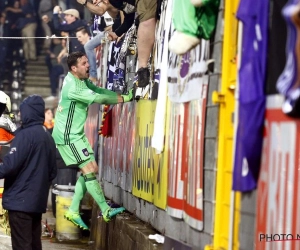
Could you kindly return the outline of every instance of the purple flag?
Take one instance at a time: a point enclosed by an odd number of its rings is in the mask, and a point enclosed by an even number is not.
[[[263,133],[263,129],[265,109],[265,95],[264,91],[265,87],[267,44],[267,30],[268,22],[269,0],[241,0],[237,15],[238,19],[243,22],[242,46],[241,55],[241,65],[238,73],[239,79],[239,101],[238,124],[236,139],[236,143],[234,163],[233,190],[243,192],[252,190],[256,188],[260,166],[260,162],[262,150]]]

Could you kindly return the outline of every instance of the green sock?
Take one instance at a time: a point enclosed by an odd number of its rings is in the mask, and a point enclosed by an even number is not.
[[[74,212],[79,213],[79,209],[80,203],[87,190],[85,183],[84,177],[81,175],[78,179],[76,183],[75,188],[74,195],[70,206],[69,209],[70,210]]]
[[[100,186],[99,182],[98,182],[94,173],[90,173],[83,175],[85,180],[85,184],[88,191],[94,199],[100,208],[102,212],[109,208],[109,207],[106,202],[102,189]]]

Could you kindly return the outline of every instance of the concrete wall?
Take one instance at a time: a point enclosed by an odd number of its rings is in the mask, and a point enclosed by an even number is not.
[[[241,215],[240,225],[239,232],[240,250],[244,250],[255,249],[254,244],[255,237],[254,233],[255,233],[256,202],[257,193],[256,190],[255,191],[247,193],[242,194],[241,209],[240,213]]]
[[[115,219],[108,223],[104,222],[101,218],[92,220],[91,227],[90,243],[91,249],[96,250],[159,250],[163,250],[164,245],[155,241],[149,239],[149,235],[154,235],[158,232],[151,227],[148,223],[144,223],[135,216],[128,213],[123,214],[118,216]],[[97,217],[100,211],[98,206],[94,203],[92,217],[95,218]]]

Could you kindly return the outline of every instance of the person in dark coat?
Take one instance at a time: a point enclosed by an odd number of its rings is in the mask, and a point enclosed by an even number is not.
[[[9,221],[11,232],[12,246],[13,250],[37,250],[42,249],[41,238],[41,225],[42,213],[46,212],[49,188],[51,182],[56,176],[57,169],[56,166],[56,147],[51,135],[43,125],[45,117],[44,116],[45,104],[41,96],[33,95],[26,98],[20,105],[20,113],[22,125],[16,132],[15,137],[11,144],[10,152],[4,156],[3,161],[0,165],[0,179],[5,178],[2,204],[4,209],[8,210]]]
[[[59,17],[60,8],[59,6],[55,6],[53,10],[53,25],[55,30],[61,32],[67,32],[69,37],[70,37],[69,53],[73,52],[78,51],[84,52],[84,48],[82,44],[77,40],[76,35],[76,31],[81,27],[87,27],[87,23],[85,20],[81,20],[80,17],[78,10],[74,9],[70,9],[66,10],[62,13],[66,22],[61,23]]]

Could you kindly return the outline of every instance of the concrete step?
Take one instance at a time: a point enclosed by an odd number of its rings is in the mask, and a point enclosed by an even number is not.
[[[48,88],[46,87],[50,88],[50,81],[42,81],[36,80],[32,80],[30,81],[26,81],[25,86],[35,87],[40,88],[38,87],[44,88]]]
[[[41,87],[29,86],[25,85],[24,94],[24,96],[28,96],[30,95],[37,94],[43,97],[43,98],[46,97],[50,96],[51,94],[50,86],[46,87]]]
[[[26,71],[31,70],[44,70],[44,69],[48,70],[47,65],[46,67],[45,63],[41,63],[37,65],[35,64],[36,65],[31,64],[27,64],[26,67]]]
[[[26,65],[25,88],[24,86],[23,96],[24,98],[28,96],[33,94],[37,94],[45,98],[49,97],[51,94],[50,83],[49,74],[47,66],[45,62],[45,58],[46,54],[45,53],[41,53],[41,54],[37,56],[37,60],[35,61],[28,61]],[[49,104],[47,100],[46,106],[54,106],[53,102],[50,103]]]
[[[26,72],[26,76],[24,77],[29,76],[33,76],[37,78],[43,77],[45,78],[49,78],[49,76],[48,72],[40,72],[28,71],[30,72]],[[47,81],[49,81],[48,79]]]
[[[34,81],[28,82],[28,80],[24,86],[32,87],[41,88],[49,88],[50,90],[50,84],[49,82],[39,81]]]
[[[92,249],[105,249],[122,250],[127,249],[150,250],[163,250],[163,244],[160,244],[153,240],[149,240],[149,235],[159,233],[148,225],[138,219],[133,215],[125,212],[125,213],[116,216],[113,222],[107,223],[102,219],[95,220],[95,215],[99,215],[99,209],[94,203],[93,209],[91,223],[90,231],[91,233],[90,237],[91,245]]]
[[[46,74],[42,72],[39,72],[31,70],[30,71],[26,71],[25,78],[28,77],[30,77],[27,79],[33,80],[31,79],[35,80],[33,79],[44,80],[48,80],[49,78],[49,74]]]
[[[38,69],[27,69],[26,71],[26,75],[33,75],[38,77],[39,76],[49,77],[49,72],[47,68],[43,68]]]
[[[48,82],[49,84],[50,80],[48,76],[44,76],[28,75],[28,73],[25,77],[26,84],[31,84],[32,86],[33,81],[35,84],[36,82],[38,86],[39,84],[39,82]]]
[[[43,55],[39,55],[41,56],[38,56],[36,61],[29,61],[28,60],[27,65],[46,65],[45,62],[45,56]]]

